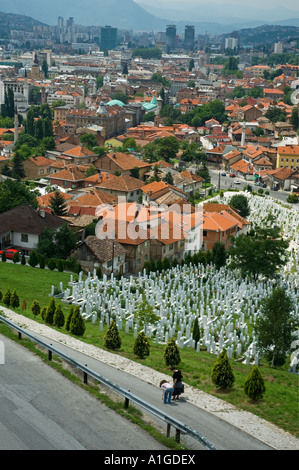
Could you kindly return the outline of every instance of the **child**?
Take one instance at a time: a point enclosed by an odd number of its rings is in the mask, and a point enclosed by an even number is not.
[[[171,384],[169,384],[166,380],[162,380],[160,383],[160,387],[162,390],[162,399],[164,402],[164,404],[168,403],[169,405],[171,402],[171,398],[174,391],[174,389]]]

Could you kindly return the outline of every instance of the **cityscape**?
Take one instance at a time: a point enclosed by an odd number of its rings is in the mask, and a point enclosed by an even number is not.
[[[53,0],[52,11],[32,0],[25,8],[23,2],[4,2],[0,12],[0,425],[3,429],[0,450],[101,450],[103,464],[118,465],[200,463],[200,450],[298,450],[299,294],[299,9],[290,0],[282,14],[276,7],[253,5],[237,12],[235,2],[208,5],[203,2],[149,2],[88,0],[86,7],[69,1],[62,7]]]

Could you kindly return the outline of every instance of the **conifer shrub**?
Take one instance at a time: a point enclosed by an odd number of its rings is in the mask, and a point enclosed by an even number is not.
[[[15,289],[12,294],[10,300],[10,306],[15,309],[16,308],[18,308],[20,304],[19,297],[17,294],[16,289]]]
[[[70,324],[74,311],[74,307],[75,306],[71,305],[70,309],[65,322],[65,328],[68,332],[70,329]],[[80,307],[75,307],[78,308]]]
[[[56,261],[53,259],[49,259],[48,264],[48,268],[53,271],[54,270],[56,269]]]
[[[193,339],[195,342],[195,350],[197,346],[197,344],[200,340],[200,334],[199,321],[199,317],[198,317],[194,320],[193,329]]]
[[[30,254],[29,258],[28,263],[31,267],[36,267],[38,265],[39,261],[38,256],[36,252],[36,251],[33,250]]]
[[[16,252],[13,256],[12,260],[14,264],[18,263],[20,261],[20,257],[18,252]]]
[[[244,390],[246,394],[252,401],[256,401],[262,399],[264,393],[265,393],[266,389],[263,377],[262,376],[258,367],[259,366],[254,366],[253,368],[247,377],[244,383]]]
[[[6,253],[3,249],[2,255],[1,256],[2,262],[6,262]]]
[[[174,366],[178,365],[181,361],[179,348],[178,347],[175,341],[175,337],[171,337],[165,347],[163,356],[165,362],[167,366]]]
[[[104,337],[104,346],[109,349],[115,350],[120,348],[121,346],[121,340],[117,326],[115,321],[113,319],[110,324]]]
[[[1,290],[0,291],[0,302],[1,302],[3,298],[3,294]]]
[[[230,389],[234,383],[235,379],[232,368],[229,362],[226,350],[224,347],[222,351],[219,355],[213,367],[211,377],[214,384],[219,388],[223,390]]]
[[[62,304],[58,304],[58,305],[56,308],[55,313],[53,319],[53,325],[59,328],[64,326],[65,320],[63,312],[61,305]]]
[[[143,331],[142,331],[140,332],[139,332],[134,342],[133,349],[134,354],[138,356],[139,358],[143,359],[148,356],[150,355],[150,343],[148,339]]]
[[[39,258],[39,265],[40,269],[44,269],[45,267],[45,257],[44,255],[40,255]]]
[[[80,311],[79,307],[75,308],[71,319],[69,327],[70,329],[70,333],[76,336],[83,336],[85,331],[85,323]]]
[[[49,304],[46,311],[44,320],[46,324],[52,325],[53,323],[53,318],[55,313],[56,307],[54,298],[52,297],[50,300]]]
[[[24,253],[22,253],[21,260],[21,265],[26,265],[26,261]]]
[[[9,287],[5,292],[3,298],[3,302],[8,308],[10,305],[11,297],[11,293]]]
[[[44,306],[41,311],[41,317],[44,321],[45,319],[47,308],[47,306]]]
[[[41,309],[40,306],[39,302],[36,300],[34,300],[31,307],[31,310],[34,316],[35,317],[40,314]]]

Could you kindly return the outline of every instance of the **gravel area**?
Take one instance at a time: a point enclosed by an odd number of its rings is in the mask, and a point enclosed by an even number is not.
[[[185,394],[188,398],[188,402],[205,410],[217,416],[227,422],[242,430],[277,450],[299,450],[299,439],[262,419],[248,412],[238,410],[234,406],[185,384]],[[5,308],[1,308],[6,317],[13,322],[24,328],[28,328],[32,333],[36,333],[42,335],[66,345],[116,368],[120,369],[149,383],[157,383],[166,376],[147,367],[87,344],[44,325],[36,322]],[[188,394],[188,390],[193,393]]]

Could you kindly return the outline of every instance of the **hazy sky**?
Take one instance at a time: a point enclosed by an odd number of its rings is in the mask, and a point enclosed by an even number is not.
[[[171,5],[174,9],[178,9],[182,10],[186,6],[192,5],[196,6],[214,4],[234,4],[238,6],[240,14],[242,13],[242,0],[184,0],[182,3],[182,0],[133,0],[139,5],[146,4],[154,6],[160,6],[160,8],[168,7]],[[299,11],[299,4],[298,0],[284,0],[283,2],[280,0],[250,0],[250,3],[246,5],[247,7],[250,5],[255,8],[264,10],[274,8],[281,8],[283,14],[283,9],[286,8],[293,10]]]

